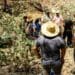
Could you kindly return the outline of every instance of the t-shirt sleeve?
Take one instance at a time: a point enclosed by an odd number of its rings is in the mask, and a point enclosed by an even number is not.
[[[36,40],[35,41],[35,45],[36,47],[40,47],[40,43],[38,39]]]

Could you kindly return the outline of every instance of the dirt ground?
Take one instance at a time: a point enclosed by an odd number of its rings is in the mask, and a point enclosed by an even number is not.
[[[75,67],[74,58],[74,54],[73,54],[74,52],[74,48],[67,48],[65,58],[65,62],[63,66],[62,73],[62,75],[73,75],[71,72],[71,70]]]
[[[65,62],[62,69],[62,75],[75,75],[75,74],[72,74],[71,71],[75,66],[74,59],[74,54],[73,56],[74,50],[74,48],[70,48],[68,47],[66,51],[65,60]],[[0,75],[30,75],[32,74],[27,74],[23,72],[12,73],[8,73],[7,70],[0,70]]]

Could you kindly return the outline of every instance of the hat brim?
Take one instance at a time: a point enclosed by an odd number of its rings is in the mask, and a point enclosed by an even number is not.
[[[54,23],[50,21],[42,25],[41,29],[41,33],[46,36],[49,37],[53,37],[58,35],[60,31],[59,27]],[[47,27],[50,25],[54,25],[55,27],[55,32],[54,33],[50,33],[47,29]]]

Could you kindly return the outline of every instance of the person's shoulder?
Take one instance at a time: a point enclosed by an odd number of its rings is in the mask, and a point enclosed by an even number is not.
[[[57,36],[56,39],[60,41],[62,40],[63,42],[63,38],[61,36]]]
[[[56,40],[57,44],[61,44],[65,46],[65,42],[63,38],[59,36],[55,39],[58,39]]]
[[[40,35],[36,40],[40,42],[41,41],[45,38],[44,37]]]
[[[44,37],[40,35],[37,39],[38,40],[44,39]]]
[[[64,39],[63,38],[59,36],[58,39],[59,42],[61,43],[65,43]]]

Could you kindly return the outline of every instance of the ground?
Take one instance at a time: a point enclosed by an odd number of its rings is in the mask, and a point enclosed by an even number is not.
[[[62,74],[65,75],[72,75],[71,72],[71,71],[75,66],[73,52],[74,54],[74,48],[67,48],[65,58],[65,62],[62,70]]]
[[[74,48],[69,48],[69,47],[66,49],[65,62],[62,69],[62,75],[75,75],[75,74],[72,74],[71,72],[72,70],[75,66],[73,52],[74,54]],[[11,72],[13,73],[9,73],[8,74],[7,69],[3,68],[5,69],[0,70],[0,75],[30,75],[32,74],[27,74],[23,72],[19,72],[15,73]]]

